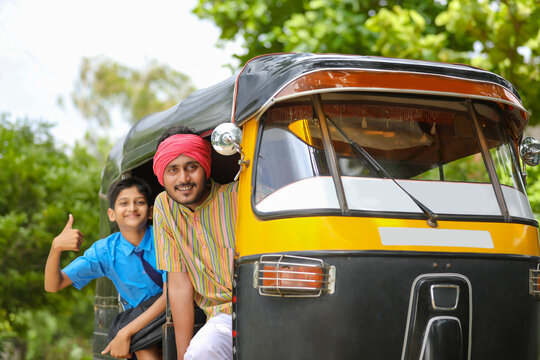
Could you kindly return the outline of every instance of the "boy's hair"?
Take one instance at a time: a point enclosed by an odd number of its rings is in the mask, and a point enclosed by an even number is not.
[[[171,136],[179,134],[190,134],[199,135],[194,131],[195,130],[188,127],[180,125],[176,125],[178,126],[173,126],[169,128],[162,134],[158,140],[156,147],[156,149],[158,148],[161,143],[162,142]]]
[[[108,191],[107,196],[110,208],[114,210],[116,200],[119,194],[122,190],[130,188],[135,186],[139,192],[143,195],[147,202],[150,207],[153,203],[152,193],[150,187],[146,181],[140,178],[136,177],[130,177],[118,181],[112,184]]]

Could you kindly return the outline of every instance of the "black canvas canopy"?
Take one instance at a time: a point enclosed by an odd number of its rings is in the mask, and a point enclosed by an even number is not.
[[[351,55],[299,53],[295,54],[276,54],[260,56],[250,60],[239,73],[211,87],[194,92],[175,106],[167,110],[149,115],[141,119],[130,129],[128,133],[111,151],[103,174],[102,185],[106,186],[124,173],[151,159],[154,154],[158,138],[169,126],[182,125],[190,127],[201,133],[212,129],[222,123],[232,121],[240,125],[255,115],[274,101],[274,96],[289,83],[306,74],[322,70],[369,70],[433,74],[492,83],[502,86],[519,98],[519,94],[510,83],[498,75],[466,65]]]

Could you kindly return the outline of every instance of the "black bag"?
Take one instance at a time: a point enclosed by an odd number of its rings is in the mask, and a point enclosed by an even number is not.
[[[162,325],[165,324],[166,318],[165,312],[163,312],[138,332],[132,336],[130,346],[130,353],[145,349],[157,344],[160,344],[162,340]],[[108,332],[108,338],[109,342],[112,341],[119,331],[149,308],[162,294],[161,293],[155,295],[139,304],[138,306],[120,313],[114,318]]]
[[[169,316],[166,321],[163,325],[163,336],[162,343],[163,359],[177,359],[177,351],[176,347],[175,336],[174,325],[171,318]]]

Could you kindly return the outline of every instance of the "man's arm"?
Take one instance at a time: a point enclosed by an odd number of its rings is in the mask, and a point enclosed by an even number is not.
[[[119,358],[130,358],[129,348],[130,348],[131,337],[142,329],[155,318],[165,311],[166,301],[165,293],[163,293],[147,310],[120,330],[115,337],[101,353],[105,354],[110,351],[111,356]]]
[[[168,271],[168,282],[169,300],[173,319],[178,360],[182,360],[191,340],[193,333],[194,319],[193,296],[193,287],[190,280],[181,263],[176,263],[172,261],[171,253],[179,254],[180,250],[165,220],[164,212],[167,212],[169,207],[166,203],[167,196],[163,192],[155,199],[153,216],[154,220],[154,237],[156,252],[156,259],[157,269]]]
[[[83,234],[78,230],[72,228],[73,222],[73,216],[69,213],[69,218],[67,223],[62,232],[53,240],[45,268],[45,274],[44,287],[47,292],[56,292],[72,284],[72,282],[60,268],[60,263],[61,253],[66,250],[79,251],[82,242]]]
[[[193,287],[187,273],[181,272],[173,272],[169,274],[169,299],[174,326],[177,351],[177,359],[182,360],[193,335],[194,319],[193,294]]]

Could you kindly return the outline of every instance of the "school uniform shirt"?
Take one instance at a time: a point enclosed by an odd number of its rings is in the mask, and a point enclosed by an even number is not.
[[[194,289],[194,299],[196,303],[206,314],[208,318],[220,313],[232,314],[232,279],[237,209],[237,182],[221,185],[212,181],[210,193],[206,200],[193,210],[176,202],[165,192],[160,193],[157,197],[154,204],[154,235],[157,253],[157,268],[171,272],[187,272]]]
[[[92,280],[101,277],[107,277],[114,283],[125,309],[129,309],[136,306],[143,301],[162,292],[162,288],[156,285],[146,273],[140,259],[133,251],[144,250],[143,258],[156,268],[156,255],[154,243],[152,226],[148,226],[144,236],[137,248],[124,238],[120,232],[112,234],[106,238],[97,241],[81,256],[77,258],[62,270],[72,282],[74,287],[80,290]],[[166,280],[166,272],[157,270],[162,276],[164,283]]]

